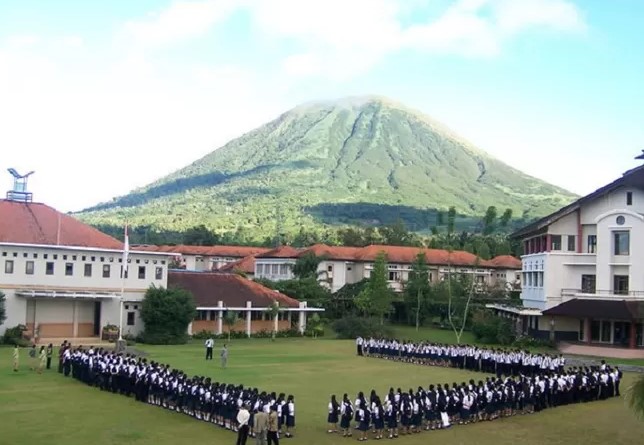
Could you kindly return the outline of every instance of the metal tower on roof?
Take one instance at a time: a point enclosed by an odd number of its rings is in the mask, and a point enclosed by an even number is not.
[[[32,202],[33,197],[32,193],[27,190],[28,177],[36,172],[32,171],[24,175],[20,175],[14,168],[9,168],[8,171],[14,177],[13,189],[7,192],[6,197],[7,200],[22,202]]]

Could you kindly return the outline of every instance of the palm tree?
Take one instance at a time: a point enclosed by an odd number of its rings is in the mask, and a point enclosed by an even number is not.
[[[228,341],[230,341],[231,336],[231,332],[238,320],[238,313],[234,311],[227,310],[222,320],[224,324],[228,327]]]
[[[269,316],[270,320],[275,320],[281,310],[277,301],[274,301],[265,311]],[[275,323],[273,323],[272,337],[272,341],[276,340],[275,339],[277,327],[276,328]]]
[[[628,390],[627,398],[630,408],[634,410],[640,417],[644,417],[644,374],[641,374],[631,386]]]

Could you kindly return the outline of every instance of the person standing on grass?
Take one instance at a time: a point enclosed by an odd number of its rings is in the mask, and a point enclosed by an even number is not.
[[[238,413],[236,418],[238,425],[238,436],[237,440],[236,445],[246,445],[247,440],[249,431],[249,424],[250,414],[246,405],[244,403],[240,409]]]
[[[44,368],[45,368],[47,360],[47,355],[44,344],[40,349],[39,354],[39,365],[37,370],[38,374],[42,374]]]
[[[260,407],[256,410],[253,421],[253,431],[255,435],[256,439],[256,445],[267,445],[267,436],[269,420],[269,415]]]
[[[36,369],[36,365],[37,359],[36,357],[37,353],[36,348],[36,344],[34,343],[30,349],[29,351],[30,363],[30,368],[32,371]]]
[[[278,422],[277,405],[271,405],[271,411],[269,415],[268,424],[268,430],[267,439],[268,445],[279,445]]]
[[[14,347],[13,354],[13,371],[16,372],[18,371],[19,367],[19,347],[17,343],[16,343]]]
[[[212,360],[213,358],[213,351],[214,341],[212,338],[208,338],[205,343],[206,351],[206,360]]]
[[[227,365],[228,355],[228,351],[227,346],[228,345],[224,344],[220,354],[221,360],[221,367],[224,369],[226,369]]]
[[[340,406],[337,402],[335,395],[331,395],[331,400],[328,405],[328,433],[333,433],[337,432],[340,410]]]
[[[53,354],[53,345],[54,344],[50,343],[47,348],[46,351],[46,369],[51,369],[51,362]]]

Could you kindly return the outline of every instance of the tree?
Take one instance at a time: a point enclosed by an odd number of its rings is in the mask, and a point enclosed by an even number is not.
[[[447,227],[448,243],[452,242],[451,241],[452,234],[453,234],[455,230],[456,210],[454,206],[450,206],[448,210],[447,219]]]
[[[381,251],[377,256],[366,287],[358,297],[356,303],[364,312],[379,318],[382,326],[384,323],[385,315],[390,312],[393,298],[393,294],[387,282],[387,271],[386,254]]]
[[[318,278],[318,270],[319,264],[325,259],[322,257],[318,257],[312,252],[307,252],[297,259],[295,264],[292,267],[292,271],[295,276],[299,279],[312,278]]]
[[[500,218],[499,222],[502,227],[507,227],[512,218],[513,212],[511,208],[507,208],[504,212]]]
[[[484,225],[483,230],[484,235],[489,235],[494,232],[496,228],[497,210],[495,206],[489,206],[485,214],[483,221]]]
[[[188,229],[184,234],[183,243],[187,245],[210,246],[217,244],[217,236],[204,225],[202,224]]]
[[[237,323],[239,319],[238,312],[234,311],[227,310],[224,315],[222,319],[223,324],[228,327],[228,340],[229,342],[231,338],[231,334],[232,330]]]
[[[456,307],[452,290],[451,263],[451,257],[452,251],[450,247],[448,254],[447,292],[448,294],[448,306],[447,311],[448,321],[456,337],[457,344],[460,344],[460,340],[466,325],[470,302],[475,290],[475,280],[472,278],[467,294],[467,298],[461,319],[461,324],[459,328],[457,328]],[[475,269],[478,265],[478,259],[473,267]],[[465,277],[461,277],[463,280]]]
[[[6,319],[6,304],[5,306],[6,299],[5,295],[1,290],[0,293],[0,325],[2,325]]]
[[[147,343],[158,344],[174,344],[185,343],[187,339],[187,328],[197,314],[192,294],[186,290],[178,288],[167,288],[151,286],[146,292],[142,304],[141,317],[145,325],[143,337]]]
[[[281,309],[278,302],[274,300],[271,304],[265,311],[269,316],[270,320],[272,321],[276,320],[276,319],[281,311]],[[275,322],[273,322],[272,337],[272,341],[276,340],[275,339],[276,334],[277,330],[277,327]]]
[[[313,338],[317,338],[318,334],[322,332],[323,332],[323,322],[321,318],[318,313],[314,313],[309,319],[308,322],[309,328],[310,326],[310,331],[312,332]]]
[[[631,409],[637,414],[641,417],[644,417],[644,374],[641,374],[629,388],[627,393],[627,397],[628,403]]]
[[[414,301],[415,305],[415,319],[416,329],[418,332],[421,321],[421,311],[424,301],[428,298],[430,290],[429,277],[429,272],[425,253],[421,251],[417,256],[412,266],[405,288],[405,293],[408,301]]]

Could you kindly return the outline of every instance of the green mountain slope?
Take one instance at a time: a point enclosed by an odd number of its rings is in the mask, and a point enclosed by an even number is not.
[[[386,223],[401,217],[415,230],[427,229],[432,223],[434,211],[454,206],[460,214],[480,217],[491,204],[502,210],[511,207],[515,216],[535,217],[550,213],[574,199],[573,194],[516,170],[461,139],[448,129],[417,112],[383,98],[362,97],[301,105],[283,114],[276,119],[232,141],[192,164],[128,195],[83,211],[79,216],[85,221],[95,224],[121,224],[126,217],[132,224],[144,224],[166,229],[180,230],[202,223],[217,231],[247,230],[258,238],[275,233],[276,221],[288,232],[327,223]]]

